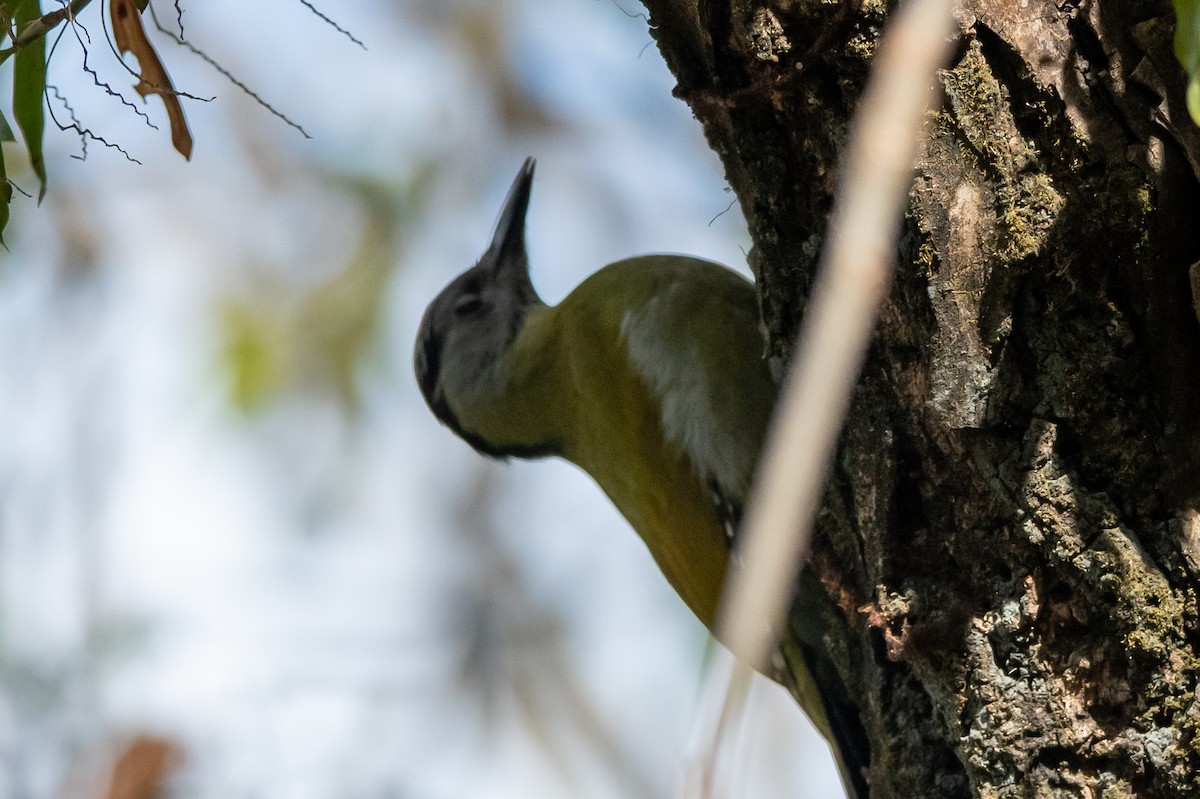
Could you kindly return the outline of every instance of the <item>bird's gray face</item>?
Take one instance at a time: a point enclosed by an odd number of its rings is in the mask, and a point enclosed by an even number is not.
[[[524,229],[535,163],[530,157],[519,171],[504,205],[491,245],[477,264],[453,280],[430,304],[421,322],[414,353],[414,365],[419,386],[432,412],[445,424],[480,451],[490,453],[488,444],[463,426],[459,419],[472,403],[487,403],[489,391],[501,390],[495,377],[503,354],[522,327],[528,308],[541,303],[529,278]]]

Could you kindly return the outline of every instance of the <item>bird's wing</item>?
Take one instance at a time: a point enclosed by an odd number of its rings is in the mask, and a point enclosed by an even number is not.
[[[731,546],[735,546],[744,498],[748,492],[777,390],[764,359],[754,287],[728,270],[687,265],[638,309],[627,312],[620,326],[632,363],[662,404],[663,427],[668,439],[683,450],[706,480],[716,514]],[[781,659],[774,677],[789,690],[830,743],[848,794],[856,799],[869,799],[869,788],[865,776],[871,752],[855,704],[851,702],[832,662],[823,651],[823,643],[790,628],[781,645]],[[797,603],[805,617],[815,613],[816,603],[829,601],[809,573],[801,582],[817,592],[804,591]]]
[[[753,285],[729,269],[704,261],[663,255],[660,284],[649,298],[626,309],[619,326],[631,363],[660,402],[663,428],[667,440],[684,452],[719,499],[718,508],[732,522],[749,487],[776,392],[765,362]]]

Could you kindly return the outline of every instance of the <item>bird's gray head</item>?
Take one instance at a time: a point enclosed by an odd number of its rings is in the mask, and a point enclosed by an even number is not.
[[[496,373],[501,357],[520,330],[528,309],[541,303],[530,279],[524,229],[535,164],[534,158],[527,158],[511,186],[490,245],[477,263],[446,286],[428,307],[421,322],[414,353],[414,365],[419,386],[433,414],[479,451],[494,456],[521,454],[498,449],[464,427],[459,418],[463,408],[473,402],[488,402],[488,392],[498,390]]]

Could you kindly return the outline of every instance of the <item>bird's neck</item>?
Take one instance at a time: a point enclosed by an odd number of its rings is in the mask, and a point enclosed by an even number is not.
[[[466,431],[488,442],[493,454],[502,456],[531,457],[560,454],[563,434],[562,377],[557,363],[559,342],[554,334],[554,309],[539,303],[530,306],[523,318],[518,334],[500,359],[490,377],[470,401],[457,410],[460,422]]]

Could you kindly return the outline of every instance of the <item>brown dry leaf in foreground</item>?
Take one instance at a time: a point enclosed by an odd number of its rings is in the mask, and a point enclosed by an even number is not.
[[[135,738],[127,747],[114,764],[109,788],[105,799],[152,799],[157,796],[167,775],[178,766],[181,756],[179,748],[172,741],[143,734]]]
[[[110,0],[110,13],[116,45],[120,53],[130,52],[138,59],[140,70],[140,79],[135,89],[143,97],[156,93],[162,98],[169,117],[173,147],[189,161],[193,143],[179,98],[162,63],[147,37],[141,22],[141,18],[133,0]]]

